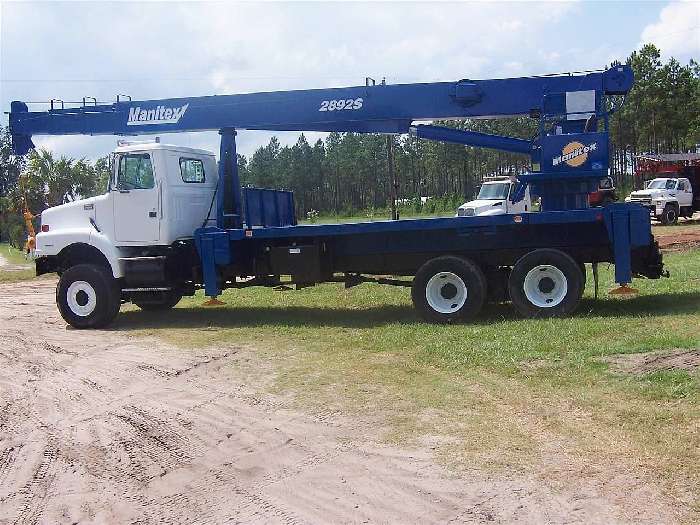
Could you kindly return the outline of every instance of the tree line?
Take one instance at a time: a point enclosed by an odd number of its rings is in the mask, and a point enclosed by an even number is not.
[[[327,215],[387,214],[390,191],[386,136],[375,134],[331,133],[311,144],[303,134],[293,146],[282,146],[276,136],[249,156],[238,155],[240,177],[243,185],[294,190],[300,219],[309,213]],[[620,110],[611,117],[611,174],[619,186],[631,187],[636,155],[647,152],[686,152],[700,142],[700,64],[693,60],[684,66],[673,58],[663,61],[659,49],[649,43],[626,59],[635,72],[635,83]],[[528,167],[528,156],[459,145],[420,140],[407,136],[392,136],[394,168],[398,183],[397,197],[414,212],[452,211],[460,202],[473,198],[484,176],[517,173]],[[57,158],[49,151],[37,150],[22,158],[12,156],[8,129],[0,129],[0,239],[21,239],[23,230],[21,214],[25,197],[30,211],[37,214],[48,207],[104,192],[109,175],[107,157],[92,163],[84,159]],[[470,120],[439,123],[461,129],[531,139],[537,133],[537,121],[526,117],[496,120]],[[431,197],[422,204],[420,197]]]
[[[45,209],[82,198],[101,194],[106,191],[110,172],[108,156],[93,162],[83,159],[75,159],[63,156],[56,158],[50,151],[43,149],[33,150],[26,156],[16,156],[12,154],[10,134],[8,128],[0,128],[0,242],[8,242],[18,247],[22,246],[26,238],[25,226],[22,214],[25,208],[36,215]]]

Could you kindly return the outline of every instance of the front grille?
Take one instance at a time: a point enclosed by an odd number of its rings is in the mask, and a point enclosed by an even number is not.
[[[649,196],[631,196],[631,201],[634,202],[642,204],[651,205],[652,201],[651,197]]]

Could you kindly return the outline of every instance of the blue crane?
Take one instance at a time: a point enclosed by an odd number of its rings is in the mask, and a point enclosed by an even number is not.
[[[624,96],[633,86],[633,73],[628,65],[616,65],[606,70],[573,74],[449,82],[362,86],[135,101],[121,96],[112,104],[99,104],[92,98],[73,108],[57,100],[52,101],[48,111],[30,111],[22,101],[11,102],[10,124],[14,153],[23,155],[33,147],[33,135],[135,135],[214,130],[220,133],[216,226],[201,227],[193,233],[202,283],[208,296],[216,297],[223,288],[240,286],[235,276],[263,277],[276,274],[291,275],[297,286],[332,280],[342,272],[347,286],[365,278],[360,275],[414,275],[414,303],[430,320],[448,320],[471,313],[464,290],[464,302],[443,313],[432,307],[429,282],[423,278],[440,257],[457,257],[460,271],[439,270],[434,274],[471,276],[465,265],[476,268],[476,297],[485,295],[485,282],[500,279],[507,268],[510,297],[520,312],[541,315],[571,311],[527,301],[528,274],[522,276],[523,260],[538,250],[558,252],[550,257],[568,257],[562,266],[603,261],[616,262],[616,281],[625,286],[635,274],[655,278],[662,274],[661,257],[652,239],[648,214],[638,205],[614,205],[604,209],[588,209],[588,195],[608,172],[608,117],[615,106],[613,97]],[[419,138],[497,149],[530,156],[532,171],[518,176],[521,189],[530,184],[532,193],[541,197],[542,212],[512,216],[406,220],[356,224],[322,225],[297,225],[291,193],[241,188],[237,170],[236,135],[241,130],[300,131],[411,134]],[[528,116],[538,120],[538,135],[531,140],[493,135],[441,126],[426,121],[505,117]],[[439,293],[466,285],[464,279],[444,284]],[[555,272],[536,281],[566,283]],[[555,291],[533,291],[547,298]],[[436,295],[435,304],[452,300]],[[189,283],[199,287],[198,278]]]

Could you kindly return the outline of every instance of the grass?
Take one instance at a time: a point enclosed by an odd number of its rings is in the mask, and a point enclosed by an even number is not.
[[[378,210],[370,210],[353,214],[320,215],[312,221],[308,219],[301,219],[300,224],[329,224],[344,223],[365,222],[382,221],[391,219],[391,211],[380,209]],[[456,214],[456,205],[454,209],[419,212],[412,209],[399,209],[400,219],[417,218],[452,217]]]
[[[0,283],[15,282],[31,279],[36,275],[31,261],[27,261],[21,251],[5,243],[0,243],[0,255],[6,260],[8,264],[15,266],[26,266],[26,269],[17,269],[7,270],[0,266]]]
[[[32,263],[26,260],[23,252],[20,250],[6,243],[0,243],[0,254],[7,262],[11,264],[22,265],[28,265]]]
[[[562,462],[598,472],[631,472],[661,480],[667,491],[687,504],[691,512],[699,511],[696,488],[700,483],[700,373],[668,370],[642,375],[616,374],[600,359],[606,355],[700,347],[700,250],[666,255],[671,279],[634,281],[641,295],[628,301],[604,296],[594,301],[590,286],[576,315],[567,319],[525,320],[516,317],[509,305],[491,305],[474,323],[443,326],[420,323],[411,306],[408,290],[366,284],[345,291],[340,285],[322,285],[300,291],[279,292],[268,289],[229,290],[221,297],[228,305],[211,311],[200,307],[204,297],[186,298],[174,311],[155,316],[132,309],[121,314],[117,327],[155,335],[178,345],[197,346],[246,343],[254,348],[254,359],[275,371],[272,391],[292,395],[294,404],[310,411],[336,410],[382,428],[387,441],[409,443],[437,442],[440,458],[457,469],[471,467],[528,471],[535,463],[548,472],[548,482],[568,483],[566,470],[555,466]],[[612,269],[601,268],[601,291],[612,287]]]

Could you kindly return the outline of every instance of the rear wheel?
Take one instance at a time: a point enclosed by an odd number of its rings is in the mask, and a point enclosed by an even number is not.
[[[584,279],[580,265],[565,253],[558,250],[548,249],[531,251],[516,262],[509,279],[509,292],[512,303],[518,312],[525,317],[555,317],[567,315],[574,311],[580,301],[583,291]]]
[[[118,313],[120,306],[120,291],[109,269],[101,266],[89,264],[81,264],[70,268],[62,273],[56,291],[56,301],[60,312],[65,321],[75,328],[97,328],[105,326],[112,322]]]
[[[480,268],[469,260],[450,256],[446,256],[431,260],[424,264],[417,272],[412,285],[412,299],[415,307],[423,319],[430,322],[446,323],[461,319],[468,319],[474,317],[482,308],[486,295],[486,280]]]

